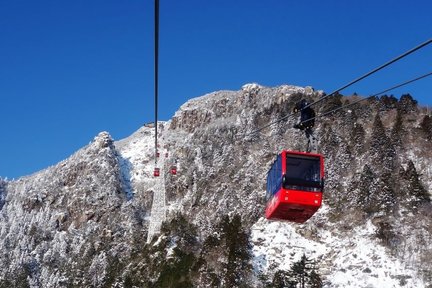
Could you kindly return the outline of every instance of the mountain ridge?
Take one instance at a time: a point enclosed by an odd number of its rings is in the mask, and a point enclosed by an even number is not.
[[[389,96],[367,100],[355,108],[318,119],[315,132],[319,137],[319,151],[325,155],[326,171],[326,186],[324,205],[312,219],[303,225],[267,221],[263,218],[266,171],[276,155],[281,149],[301,150],[305,145],[304,136],[292,128],[298,119],[291,117],[255,134],[250,133],[289,114],[299,99],[317,100],[324,95],[322,91],[288,85],[265,87],[254,83],[243,86],[240,91],[218,91],[190,100],[181,106],[170,121],[158,123],[161,142],[160,153],[167,168],[175,163],[179,172],[175,177],[165,169],[158,180],[153,177],[154,128],[144,126],[125,139],[114,142],[107,132],[102,132],[88,145],[60,163],[35,174],[15,180],[0,183],[0,258],[8,265],[0,271],[0,285],[42,287],[92,286],[97,287],[172,287],[159,285],[168,279],[174,283],[187,283],[199,287],[232,286],[274,287],[277,271],[287,271],[304,254],[315,259],[323,287],[385,287],[399,287],[428,287],[432,284],[430,240],[432,228],[429,220],[432,179],[425,171],[431,166],[430,142],[422,124],[429,114],[407,94],[397,101]],[[167,220],[156,237],[146,245],[153,200],[158,187],[156,181],[165,181]],[[248,261],[242,262],[244,274],[232,275],[226,272],[225,265],[240,265],[226,255],[235,246],[224,231],[230,227],[241,240],[244,231],[248,236],[250,248],[242,251]],[[351,102],[352,98],[336,94],[315,107],[321,113]],[[178,280],[170,269],[179,263],[188,268]],[[220,262],[212,262],[213,255],[219,255]],[[9,279],[13,274],[19,276],[15,282]],[[362,253],[363,248],[370,249],[371,253]]]

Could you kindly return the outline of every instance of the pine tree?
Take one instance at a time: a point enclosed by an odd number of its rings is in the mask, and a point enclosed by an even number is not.
[[[398,242],[398,236],[394,231],[394,229],[390,222],[384,221],[382,222],[377,223],[378,228],[376,231],[376,237],[381,240],[384,245],[388,247],[394,247]]]
[[[428,115],[425,115],[420,125],[421,129],[424,134],[426,139],[428,140],[432,140],[432,117]]]
[[[227,261],[224,268],[225,272],[224,274],[225,286],[230,287],[240,287],[247,283],[247,277],[251,270],[250,260],[251,258],[251,251],[250,253],[251,245],[249,239],[249,234],[243,229],[242,225],[241,216],[237,214],[231,219],[227,215],[223,217],[220,225],[221,229],[221,237],[224,241],[223,245],[227,254]]]
[[[337,147],[339,146],[340,140],[337,135],[333,130],[331,126],[325,126],[323,130],[321,142],[322,148],[323,153],[329,157],[329,155],[334,155],[336,152]]]
[[[377,113],[375,117],[372,129],[371,141],[371,148],[376,151],[380,151],[381,147],[383,147],[388,140],[388,138],[386,135],[385,130],[380,117],[379,113]]]
[[[291,279],[291,285],[297,284],[294,287],[306,288],[306,284],[312,285],[316,285],[310,287],[319,287],[320,278],[319,274],[315,271],[314,267],[314,263],[303,254],[301,258],[298,262],[293,263],[289,272]]]
[[[351,109],[353,110],[348,110],[346,114],[344,116],[342,120],[345,127],[346,130],[347,128],[347,131],[352,131],[357,123],[358,119],[358,114],[356,113],[356,109]],[[345,100],[348,102],[343,105],[347,105],[350,104],[349,101]]]
[[[351,134],[351,139],[350,143],[352,147],[353,152],[357,154],[358,155],[363,153],[365,137],[365,131],[363,127],[360,123],[355,123]]]
[[[392,210],[396,202],[396,197],[395,192],[393,187],[395,186],[393,182],[392,175],[392,174],[387,172],[382,175],[380,179],[380,183],[376,192],[376,206],[377,204],[379,210],[385,211],[388,212]]]
[[[369,166],[365,165],[362,172],[352,184],[351,183],[350,193],[355,200],[356,198],[356,205],[368,214],[371,214],[382,211],[388,212],[392,210],[396,202],[396,197],[394,180],[391,173],[385,172],[380,176],[373,172]]]
[[[387,111],[396,108],[397,106],[398,101],[397,98],[392,95],[388,96],[386,95],[384,95],[380,97],[380,110],[383,111]]]
[[[338,108],[342,106],[342,102],[341,100],[343,96],[343,95],[338,92],[336,92],[336,93],[328,97],[323,106],[321,110],[323,114],[324,113],[325,113]],[[339,114],[339,115],[344,112],[341,111],[341,110],[336,113]]]
[[[191,253],[187,253],[176,247],[174,250],[174,254],[171,259],[170,259],[162,265],[160,274],[154,286],[155,287],[160,287],[175,288],[179,287],[188,288],[192,288],[193,286],[190,276],[191,271],[195,261],[196,261],[195,256]]]
[[[374,122],[372,128],[371,144],[371,148],[375,150],[380,151],[381,147],[383,147],[388,140],[388,138],[385,132],[384,126],[382,123],[379,113],[378,112],[375,116]]]
[[[319,274],[314,270],[313,269],[310,273],[309,278],[309,282],[308,280],[309,286],[311,288],[321,288],[323,287],[323,283],[321,278]]]
[[[374,182],[375,176],[374,174],[368,165],[364,165],[359,181],[353,185],[358,186],[354,190],[356,194],[354,196],[357,200],[358,205],[365,211],[368,212],[373,209],[370,209],[370,205],[372,204],[372,193],[373,193],[372,189]]]
[[[402,136],[404,133],[403,121],[402,114],[399,109],[397,112],[395,122],[392,129],[390,138],[391,140],[391,142],[395,147],[402,148],[403,144],[402,140]]]
[[[372,109],[372,111],[376,111],[378,110],[379,112],[378,106],[379,108],[379,97],[378,97],[374,96],[376,97],[371,97],[367,98],[367,105],[364,106],[371,108],[369,109]]]
[[[274,275],[273,280],[270,287],[273,288],[285,288],[290,287],[295,288],[297,284],[297,282],[293,281],[290,276],[290,273],[287,272],[283,270],[278,270]]]
[[[414,208],[418,208],[420,204],[426,203],[430,203],[430,198],[427,191],[424,187],[419,178],[420,175],[417,172],[413,162],[410,160],[407,167],[404,177],[408,184],[406,189],[407,194],[409,198],[411,207]]]
[[[197,231],[198,231],[197,227],[189,222],[184,215],[178,212],[170,221],[163,224],[161,230],[162,233],[165,234],[171,238],[175,238],[177,246],[184,250],[189,252],[193,252],[196,248],[197,242]]]
[[[385,171],[393,171],[396,161],[396,153],[395,149],[390,140],[386,134],[379,113],[377,113],[374,121],[372,129],[372,133],[370,142],[372,162],[375,167],[379,167]]]
[[[193,274],[198,267],[197,262],[197,258],[195,255],[197,248],[197,227],[189,222],[182,213],[177,213],[173,219],[163,224],[161,231],[165,236],[164,240],[159,243],[160,251],[164,251],[164,254],[160,253],[151,253],[157,255],[165,255],[168,246],[174,246],[172,255],[168,258],[163,257],[159,261],[157,257],[151,259],[150,267],[158,267],[160,272],[153,286],[156,287],[193,287]],[[128,279],[128,281],[132,281],[132,279]]]
[[[0,210],[1,210],[5,202],[5,187],[6,183],[0,176]]]
[[[404,94],[400,97],[397,107],[398,111],[399,110],[404,114],[415,111],[417,108],[417,101],[413,99],[413,97],[409,94]]]
[[[304,254],[303,255],[300,260],[292,265],[291,270],[291,274],[296,281],[300,286],[301,288],[305,288],[306,278],[308,275],[309,270],[306,266],[309,261]]]

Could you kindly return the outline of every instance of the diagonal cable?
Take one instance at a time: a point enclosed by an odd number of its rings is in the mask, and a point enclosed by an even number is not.
[[[428,45],[432,43],[432,39],[430,39],[413,48],[391,60],[382,65],[363,75],[345,85],[331,93],[305,106],[303,109],[307,109],[306,108],[316,104],[333,95],[354,84],[362,80],[371,75],[401,59]],[[261,127],[251,132],[245,134],[239,137],[245,137],[256,133],[262,130],[282,121],[294,115],[296,113],[290,113],[283,117]],[[410,83],[417,80],[410,80],[409,83]],[[394,86],[391,90],[396,88]],[[404,85],[408,84],[406,82]]]
[[[331,93],[307,105],[302,109],[304,109],[318,103],[331,96],[364,79],[369,76],[390,65],[409,55],[431,43],[432,43],[432,39],[430,39],[400,55],[384,64],[380,66],[352,81]]]
[[[326,112],[321,114],[300,123],[303,123],[334,113],[342,109],[345,109],[358,103],[369,99],[375,97],[379,96],[385,93],[398,88],[404,86],[422,79],[432,75],[432,72],[425,74],[416,78],[412,79],[387,89],[372,95],[365,98],[360,99],[354,102],[337,108]]]

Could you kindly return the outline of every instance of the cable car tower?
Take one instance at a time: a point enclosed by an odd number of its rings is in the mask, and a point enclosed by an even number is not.
[[[156,166],[159,157],[158,144],[158,67],[159,33],[159,0],[155,0],[155,21],[154,25],[155,29],[154,34],[155,39],[154,46],[154,88],[155,120],[155,151],[154,158],[155,162],[154,167],[155,165],[154,172],[154,177],[160,177],[160,168]]]

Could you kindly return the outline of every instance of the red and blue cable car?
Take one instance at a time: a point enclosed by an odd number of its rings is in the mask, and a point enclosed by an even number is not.
[[[268,172],[267,177],[266,209],[265,214],[266,218],[270,220],[285,220],[299,223],[303,223],[313,216],[313,214],[321,207],[324,184],[324,163],[323,156],[319,154],[289,151],[284,150],[280,153]]]
[[[171,166],[171,167],[170,171],[172,175],[176,175],[177,173],[177,169],[175,165]]]

